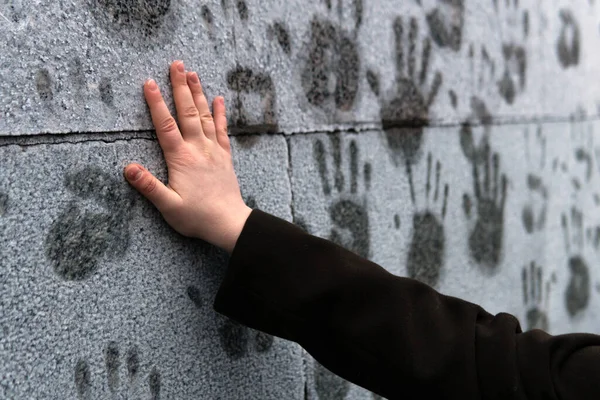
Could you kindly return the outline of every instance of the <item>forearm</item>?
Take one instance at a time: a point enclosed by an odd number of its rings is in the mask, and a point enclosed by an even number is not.
[[[533,332],[522,334],[517,319],[507,314],[491,315],[476,305],[454,298],[441,295],[429,287],[416,281],[393,276],[380,267],[332,243],[309,235],[293,225],[255,210],[248,220],[231,257],[230,268],[215,301],[215,309],[251,327],[297,342],[307,349],[318,361],[337,374],[359,385],[392,399],[411,394],[427,397],[471,399],[518,399],[545,388],[566,387],[565,379],[555,365],[558,361],[565,362],[576,349],[600,343],[600,338],[592,335],[572,335],[556,337]]]

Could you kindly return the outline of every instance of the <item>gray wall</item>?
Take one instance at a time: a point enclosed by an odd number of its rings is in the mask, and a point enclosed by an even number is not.
[[[311,233],[335,240],[400,275],[419,278],[444,293],[476,302],[495,314],[504,311],[517,315],[525,329],[542,328],[556,334],[579,331],[600,333],[600,141],[595,132],[600,103],[599,6],[592,0],[415,0],[411,1],[199,0],[0,0],[0,357],[0,398],[71,399],[369,399],[372,395],[325,372],[298,346],[235,324],[212,310],[213,299],[227,264],[227,255],[205,244],[180,237],[162,221],[159,214],[124,182],[120,171],[130,161],[140,162],[164,179],[167,174],[142,95],[142,81],[153,76],[166,88],[169,61],[183,58],[189,68],[198,71],[210,97],[223,93],[229,106],[234,161],[245,198],[251,205],[302,225]]]

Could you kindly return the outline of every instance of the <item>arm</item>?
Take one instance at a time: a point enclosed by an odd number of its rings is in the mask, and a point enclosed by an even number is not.
[[[402,398],[484,399],[597,399],[600,392],[600,337],[592,335],[567,335],[553,337],[541,331],[522,333],[517,319],[507,314],[491,315],[478,306],[452,297],[444,296],[418,281],[393,276],[380,267],[328,241],[311,236],[293,225],[255,209],[248,219],[232,255],[228,271],[215,302],[216,310],[252,327],[299,343],[327,368],[350,381],[391,399]]]
[[[592,335],[550,336],[538,330],[522,334],[516,318],[506,314],[492,316],[476,305],[440,294],[417,281],[393,276],[380,267],[330,242],[309,235],[293,225],[257,210],[251,211],[243,202],[232,163],[223,98],[215,98],[212,115],[196,73],[186,72],[182,62],[173,62],[170,73],[178,115],[178,125],[170,114],[154,81],[145,82],[144,91],[168,168],[169,185],[165,186],[139,164],[129,164],[124,171],[126,179],[156,206],[170,225],[184,235],[199,238],[232,253],[229,269],[215,302],[217,310],[252,327],[300,343],[321,363],[342,377],[389,398],[490,399],[598,399],[600,391],[600,337]]]

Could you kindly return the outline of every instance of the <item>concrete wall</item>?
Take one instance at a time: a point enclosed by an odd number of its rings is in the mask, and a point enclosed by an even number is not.
[[[247,203],[304,226],[311,233],[335,240],[397,274],[421,279],[445,293],[478,303],[493,313],[507,311],[519,317],[524,329],[542,328],[556,334],[578,331],[600,333],[600,140],[598,133],[600,54],[600,5],[591,0],[422,0],[400,1],[208,0],[0,0],[0,358],[0,399],[370,399],[372,395],[329,374],[294,344],[239,326],[212,311],[212,302],[227,263],[227,255],[205,244],[180,237],[162,221],[159,214],[124,182],[120,171],[129,161],[141,162],[164,179],[166,171],[142,95],[142,81],[153,76],[165,87],[169,61],[182,59],[202,77],[208,95],[224,94],[229,108],[235,166]]]

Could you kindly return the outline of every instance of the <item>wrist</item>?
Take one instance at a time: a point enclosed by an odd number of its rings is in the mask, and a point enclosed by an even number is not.
[[[225,250],[230,254],[232,253],[245,225],[248,218],[253,210],[245,204],[232,214],[230,214],[228,219],[229,221],[223,236],[221,243],[214,243],[219,247]]]

